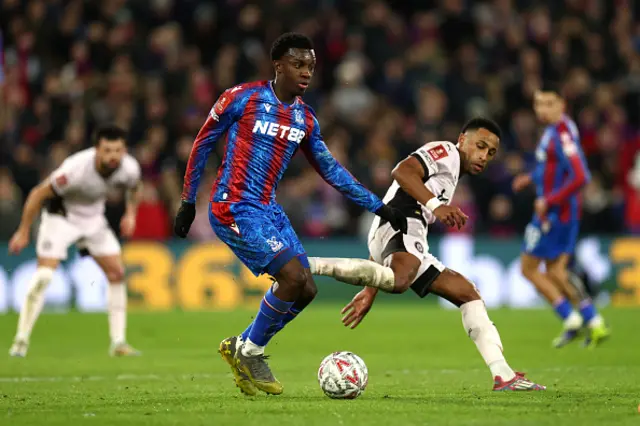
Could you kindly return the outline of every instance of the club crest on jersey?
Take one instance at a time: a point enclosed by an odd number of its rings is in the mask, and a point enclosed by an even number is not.
[[[276,237],[274,236],[273,236],[265,241],[267,242],[273,252],[277,252],[281,250],[284,246],[282,242],[277,241]]]
[[[420,242],[416,241],[415,244],[416,249],[422,254],[424,253],[424,248]]]
[[[306,135],[305,131],[292,127],[278,124],[278,123],[262,120],[256,120],[252,133],[255,133],[269,136],[282,138],[299,144]]]
[[[436,161],[440,159],[444,158],[448,156],[448,154],[444,146],[440,145],[437,146],[432,148],[428,150],[429,155]]]
[[[299,110],[294,110],[294,119],[296,123],[301,125],[304,124],[304,119],[301,111]]]

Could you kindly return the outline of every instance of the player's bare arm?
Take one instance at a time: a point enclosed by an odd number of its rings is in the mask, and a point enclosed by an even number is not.
[[[34,221],[41,210],[45,201],[54,198],[56,195],[49,180],[45,180],[31,190],[24,205],[23,212],[20,224],[17,230],[12,237],[9,244],[9,254],[18,254],[28,245],[30,236],[30,231]]]
[[[373,287],[366,287],[366,288],[357,293],[349,303],[342,309],[341,314],[344,315],[342,319],[343,325],[352,329],[357,327],[368,313],[372,306],[378,293],[378,289]]]
[[[130,237],[135,230],[136,223],[137,211],[140,200],[142,188],[142,183],[138,182],[134,187],[127,189],[125,193],[126,201],[126,209],[120,224],[122,237]]]
[[[444,224],[451,227],[456,226],[459,230],[466,222],[469,217],[458,208],[453,206],[445,205],[428,189],[424,186],[425,171],[423,167],[415,157],[410,156],[398,164],[392,172],[392,176],[398,183],[403,190],[421,204],[425,206]]]

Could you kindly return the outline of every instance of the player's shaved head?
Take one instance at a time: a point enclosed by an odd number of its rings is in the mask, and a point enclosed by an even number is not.
[[[295,97],[304,94],[311,81],[315,69],[316,59],[311,40],[307,36],[297,33],[285,33],[278,38],[274,43],[271,50],[271,56],[276,74],[275,83],[275,90],[276,94],[281,101],[288,102],[292,101]]]
[[[458,140],[458,146],[461,156],[461,165],[463,173],[477,174],[481,173],[486,167],[488,163],[495,158],[498,150],[501,137],[501,131],[500,127],[497,123],[490,119],[482,117],[475,117],[468,121],[463,127]]]
[[[501,129],[499,125],[494,121],[488,118],[482,117],[476,117],[469,120],[463,127],[461,133],[465,133],[477,130],[483,128],[496,135],[498,139],[501,139]]]
[[[314,50],[313,44],[310,38],[300,33],[285,33],[278,37],[274,42],[271,49],[271,57],[272,61],[279,60],[292,49]]]

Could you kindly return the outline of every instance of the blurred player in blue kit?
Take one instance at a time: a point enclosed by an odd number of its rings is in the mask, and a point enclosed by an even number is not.
[[[226,134],[224,156],[211,192],[209,218],[212,227],[216,234],[256,276],[265,273],[274,278],[274,284],[264,296],[255,319],[241,335],[224,339],[220,345],[220,354],[231,367],[237,385],[244,394],[255,395],[258,389],[270,394],[282,394],[283,388],[267,366],[264,350],[271,338],[298,315],[314,299],[317,289],[310,272],[308,258],[283,209],[275,201],[275,190],[289,163],[299,147],[323,179],[351,200],[377,215],[403,233],[407,233],[407,219],[398,209],[388,206],[363,186],[335,160],[323,141],[314,111],[299,98],[306,91],[315,69],[316,59],[311,41],[304,35],[288,33],[279,37],[272,46],[271,55],[275,71],[275,80],[240,84],[225,91],[216,102],[194,142],[185,175],[181,206],[174,222],[175,234],[185,238],[195,217],[196,192],[209,155],[219,140]]]
[[[534,94],[534,109],[537,117],[546,127],[536,150],[536,165],[532,173],[519,175],[513,181],[513,191],[520,191],[534,183],[536,190],[533,219],[526,229],[521,263],[523,275],[532,282],[538,291],[554,308],[559,317],[563,320],[563,332],[553,343],[555,347],[562,347],[579,337],[583,328],[587,329],[585,346],[594,347],[611,334],[583,286],[573,285],[579,281],[572,279],[568,266],[576,245],[581,220],[581,189],[591,179],[581,147],[577,126],[565,113],[565,102],[558,89],[551,83]],[[546,272],[539,271],[540,265],[545,262]],[[579,311],[574,310],[574,305],[579,306]]]

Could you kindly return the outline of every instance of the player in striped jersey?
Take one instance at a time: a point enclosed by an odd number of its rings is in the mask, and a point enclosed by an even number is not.
[[[519,191],[531,184],[535,184],[537,196],[534,206],[535,213],[531,223],[526,227],[523,252],[521,256],[522,272],[553,307],[564,324],[564,331],[554,342],[554,347],[562,347],[578,337],[584,325],[589,330],[584,344],[592,348],[608,336],[609,332],[588,294],[583,290],[572,286],[568,270],[569,260],[574,251],[579,231],[581,212],[581,188],[589,181],[590,176],[580,144],[577,126],[565,113],[565,102],[556,87],[550,85],[534,93],[534,108],[537,118],[546,126],[536,151],[536,166],[532,173],[517,176],[513,183],[513,191]],[[544,261],[547,272],[541,272],[539,268]],[[573,309],[572,303],[579,306],[579,312]]]
[[[285,213],[275,200],[275,190],[290,161],[299,148],[322,177],[351,200],[381,217],[404,234],[407,230],[407,219],[398,209],[387,206],[376,196],[365,188],[335,160],[323,142],[318,122],[313,111],[300,97],[308,87],[315,68],[315,54],[310,40],[301,34],[290,33],[280,36],[274,43],[271,53],[276,75],[274,80],[241,84],[225,91],[212,109],[194,143],[185,176],[181,207],[175,221],[175,233],[185,238],[195,215],[195,196],[209,154],[219,139],[226,133],[224,157],[211,192],[209,217],[211,225],[217,235],[255,275],[266,273],[274,277],[275,282],[263,299],[258,314],[242,335],[224,339],[220,345],[220,352],[224,360],[230,364],[237,385],[245,394],[254,395],[257,389],[272,394],[281,394],[284,388],[274,377],[265,360],[264,349],[270,339],[301,312],[313,299],[317,290],[310,271],[308,258]]]

